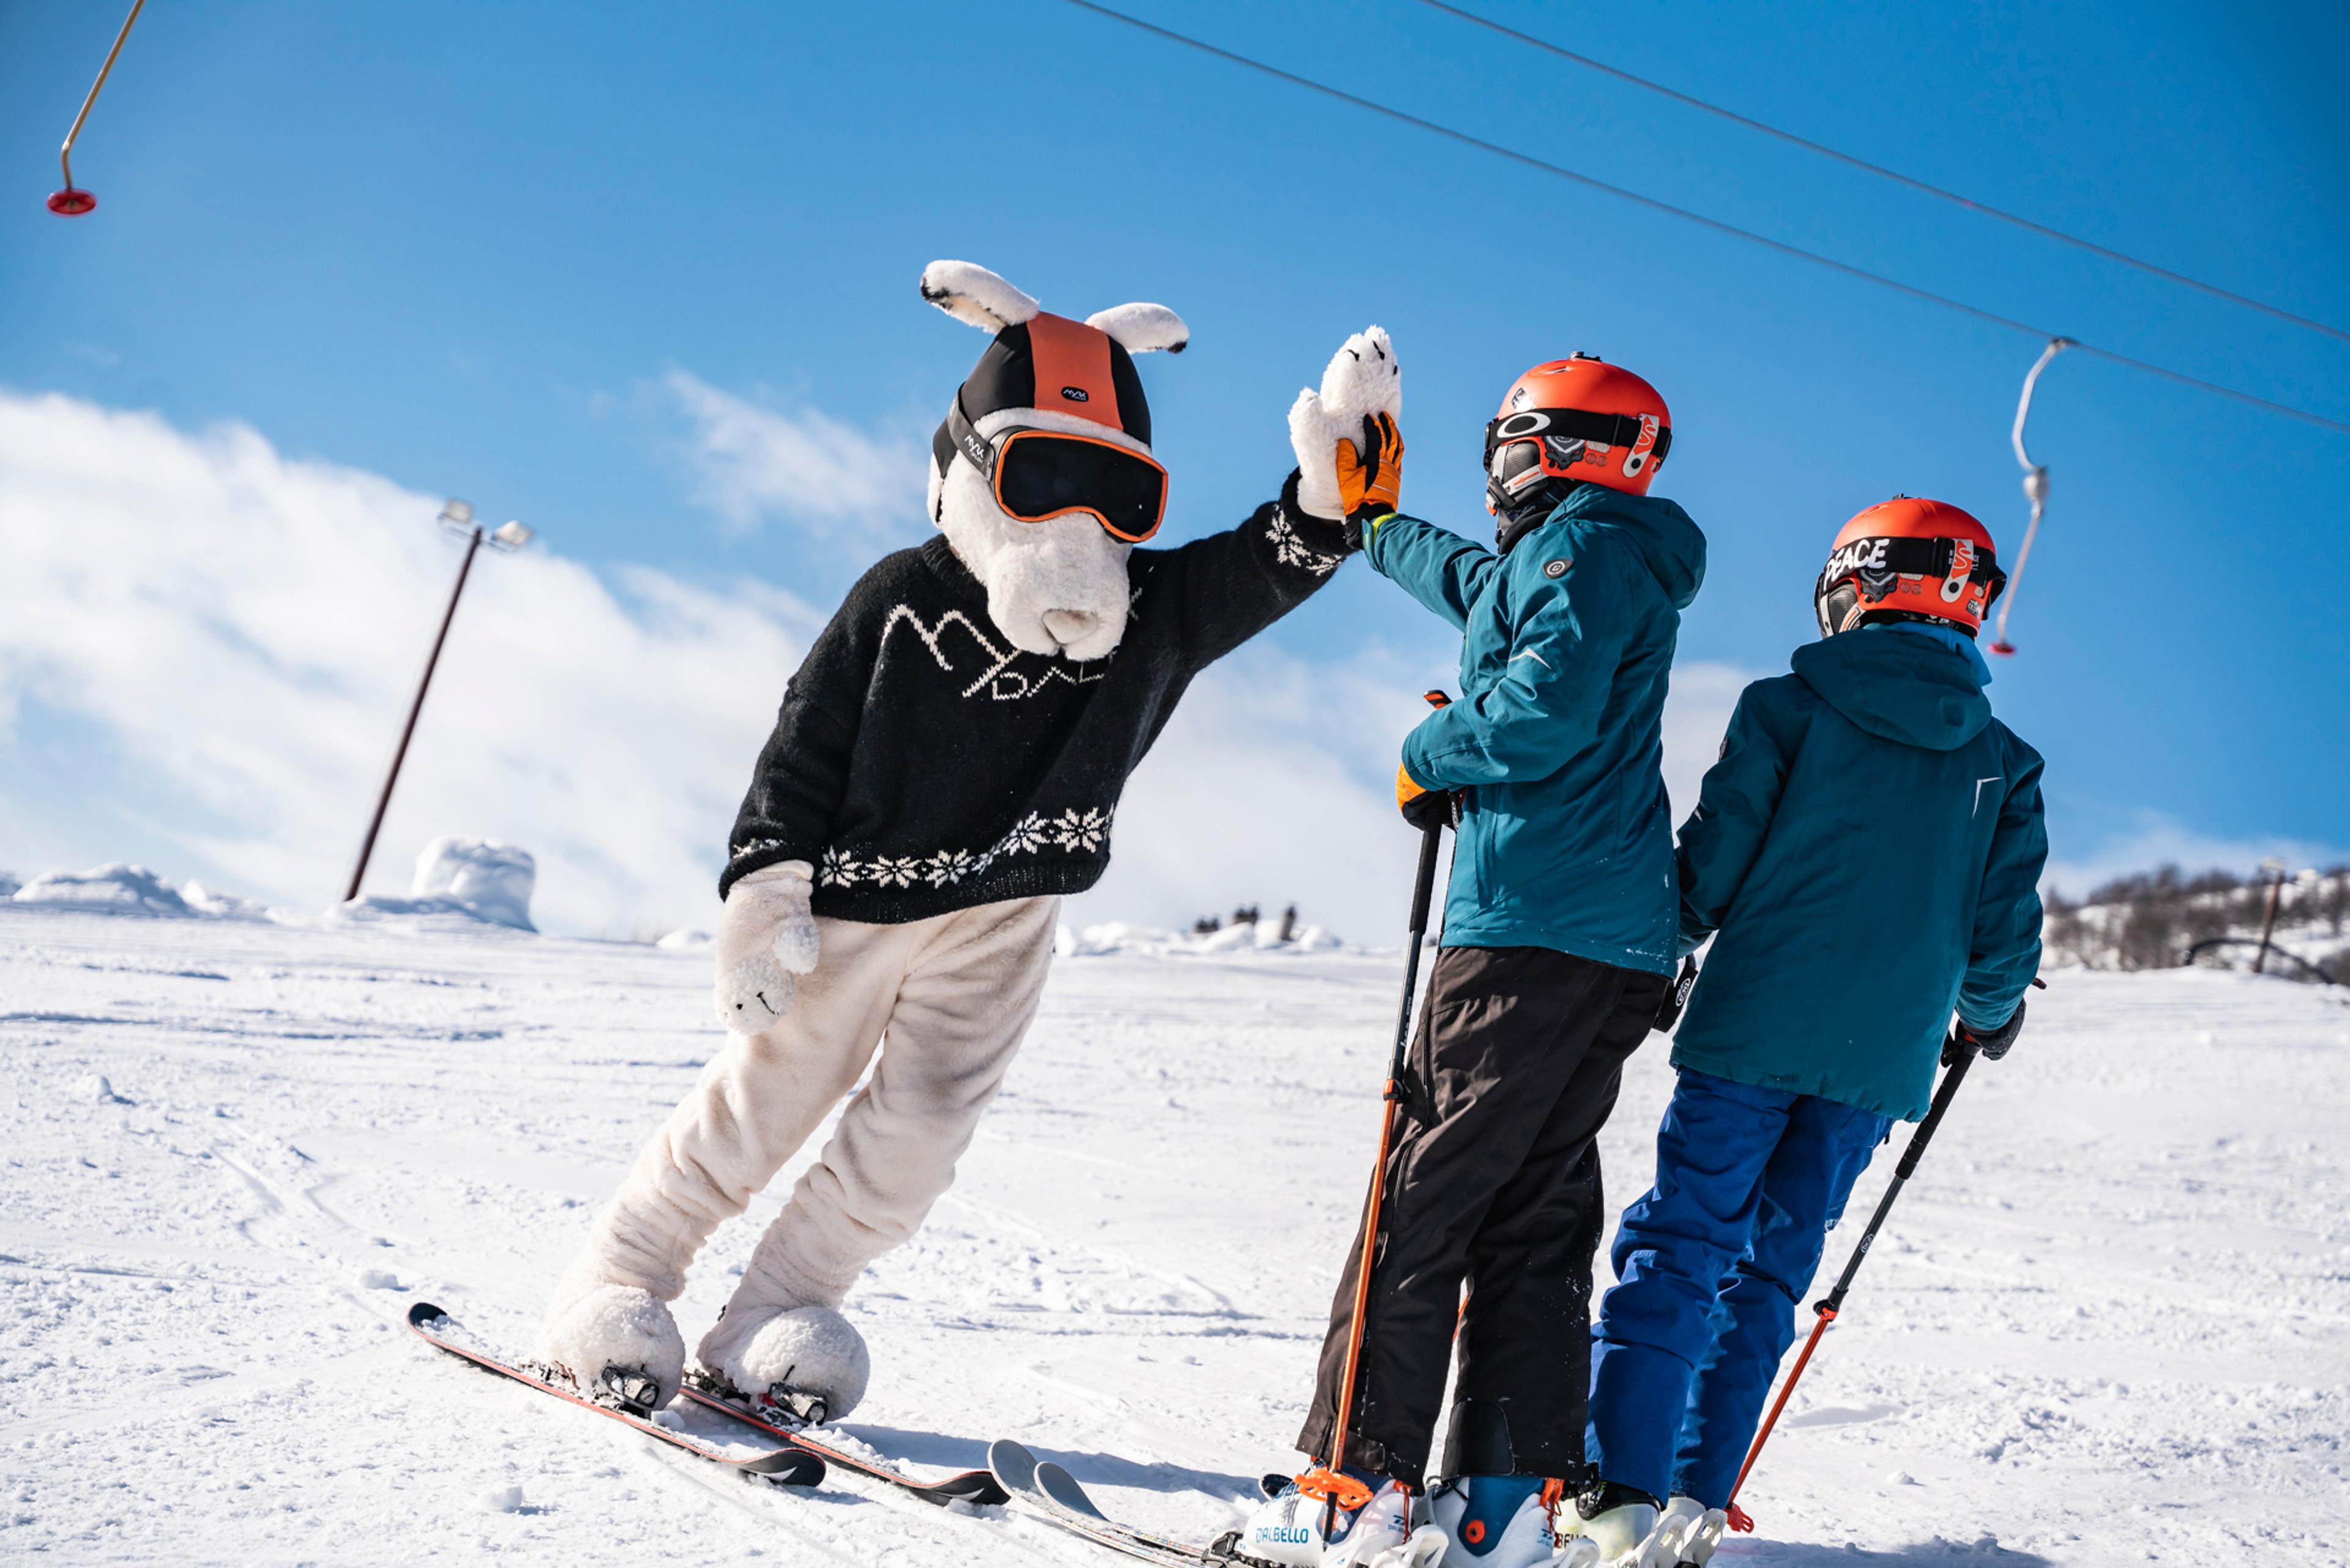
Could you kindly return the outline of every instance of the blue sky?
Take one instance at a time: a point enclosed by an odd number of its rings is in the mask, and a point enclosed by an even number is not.
[[[277,450],[532,521],[557,553],[615,581],[638,566],[718,595],[780,589],[821,612],[879,549],[920,536],[919,509],[885,515],[981,338],[918,302],[913,279],[933,256],[976,259],[1072,315],[1132,297],[1171,304],[1193,327],[1191,351],[1143,368],[1173,486],[1170,537],[1227,526],[1274,487],[1289,463],[1281,414],[1347,330],[1379,321],[1405,362],[1409,509],[1482,535],[1477,445],[1499,393],[1524,365],[1583,348],[1640,369],[1671,402],[1677,440],[1660,483],[1710,534],[1710,582],[1683,624],[1683,659],[1768,673],[1811,633],[1808,584],[1844,518],[1898,490],[1973,509],[2011,555],[2025,514],[2005,429],[2038,344],[1306,95],[1048,0],[964,7],[160,5],[142,17],[77,155],[99,213],[68,223],[43,212],[58,140],[120,17],[92,5],[0,11],[0,388],[152,412],[189,432],[238,421]],[[1481,5],[1484,13],[1864,157],[2323,320],[2350,327],[2350,119],[2334,79],[2350,49],[2350,16],[2316,5],[2242,16],[2199,5],[1920,6]],[[2045,752],[2059,857],[2085,866],[2171,843],[2222,854],[2288,839],[2314,856],[2350,844],[2344,817],[2350,438],[2072,355],[2046,375],[2032,435],[2054,494],[1993,694],[2002,716]],[[1134,2],[1136,14],[1677,203],[2124,352],[2345,419],[2349,347],[2013,232],[1632,90],[1403,0],[1281,6]],[[1393,588],[1357,567],[1271,637],[1303,666],[1442,676],[1451,640]],[[768,410],[876,476],[861,500],[712,481],[712,409]],[[127,752],[106,790],[20,788],[5,804],[36,849],[169,838],[169,805],[116,800],[139,774]],[[63,779],[107,722],[26,686],[0,753]]]

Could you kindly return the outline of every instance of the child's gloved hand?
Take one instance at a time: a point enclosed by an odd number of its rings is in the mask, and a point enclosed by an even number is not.
[[[715,1009],[722,1024],[739,1032],[754,1034],[769,1027],[790,1011],[797,994],[794,976],[813,971],[818,957],[818,935],[810,907],[813,868],[806,861],[785,861],[742,877],[729,890],[715,946]]]
[[[1942,1064],[1948,1066],[1955,1061],[1961,1049],[1971,1046],[1984,1059],[1999,1061],[2007,1054],[2022,1027],[2026,1011],[2024,1002],[2019,999],[2012,1015],[1994,1031],[1980,1032],[1971,1029],[1961,1022],[1954,1021],[1942,1054]]]
[[[1399,763],[1396,780],[1396,796],[1400,815],[1416,829],[1426,833],[1431,827],[1458,825],[1457,796],[1452,791],[1425,789],[1413,780],[1406,769]]]
[[[1307,514],[1338,522],[1363,509],[1393,510],[1399,490],[1401,456],[1399,368],[1387,333],[1375,325],[1349,337],[1326,366],[1319,390],[1302,389],[1288,416],[1293,446],[1299,465],[1298,504]]]

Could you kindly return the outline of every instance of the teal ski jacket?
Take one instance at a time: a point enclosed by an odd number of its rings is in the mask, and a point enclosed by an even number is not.
[[[1715,939],[1675,1040],[1674,1064],[1762,1088],[1817,1096],[1908,1121],[1924,1116],[1951,1010],[1971,1028],[1991,1030],[2010,1018],[2039,965],[2042,909],[2036,888],[2047,850],[2040,789],[2043,758],[1992,716],[1976,657],[1890,626],[1849,631],[1796,649],[1792,674],[1754,682],[1744,691],[1679,844],[1681,950]]]
[[[1669,975],[1675,963],[1675,886],[1669,810],[1661,775],[1660,721],[1681,609],[1692,601],[1704,576],[1705,538],[1675,503],[1584,484],[1503,555],[1409,515],[1393,515],[1367,529],[1366,559],[1463,634],[1460,701],[1421,722],[1403,743],[1402,766],[1424,789],[1465,789],[1440,940],[1447,947],[1538,946],[1625,968]]]

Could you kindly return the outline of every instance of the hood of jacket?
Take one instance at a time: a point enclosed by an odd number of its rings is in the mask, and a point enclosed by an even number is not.
[[[1685,609],[1694,600],[1705,576],[1707,545],[1703,533],[1679,504],[1660,497],[1635,495],[1585,483],[1555,508],[1542,525],[1545,530],[1565,522],[1612,526],[1632,544],[1676,609]]]
[[[1824,701],[1858,728],[1883,738],[1934,751],[1954,751],[1981,732],[1991,719],[1991,709],[1974,670],[1964,656],[1929,639],[1867,633],[1864,628],[1798,647],[1790,661],[1794,673]]]

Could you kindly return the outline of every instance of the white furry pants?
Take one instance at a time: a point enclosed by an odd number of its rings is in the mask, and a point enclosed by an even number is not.
[[[762,1034],[733,1034],[641,1155],[599,1221],[572,1276],[639,1286],[667,1302],[681,1293],[685,1270],[718,1222],[743,1210],[858,1082],[879,1046],[879,1063],[759,1244],[729,1307],[731,1324],[743,1324],[748,1309],[838,1304],[868,1262],[910,1238],[952,1180],[955,1166],[1035,1015],[1053,950],[1059,899],[1043,897],[993,903],[901,925],[871,925],[819,918],[820,961],[800,981],[795,1007]]]

